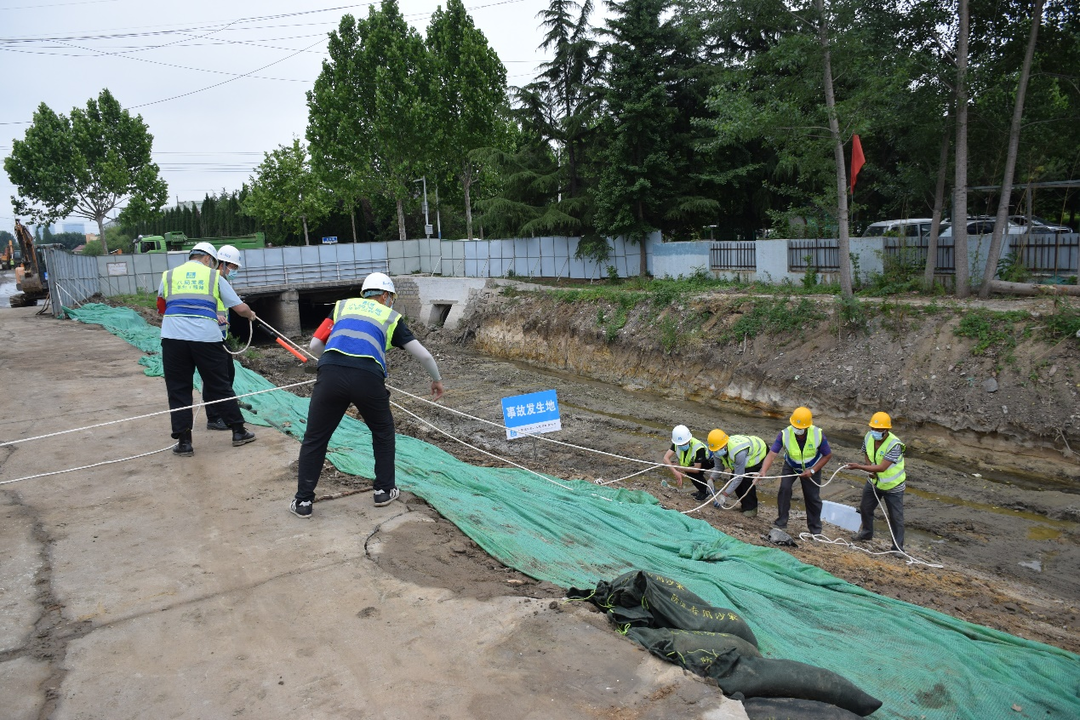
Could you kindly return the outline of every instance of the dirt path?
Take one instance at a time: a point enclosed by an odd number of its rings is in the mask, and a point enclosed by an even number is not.
[[[224,434],[195,427],[195,457],[173,457],[166,414],[160,416],[0,448],[0,671],[0,714],[5,720],[186,718],[421,718],[641,720],[680,717],[746,720],[741,704],[622,638],[587,605],[552,599],[562,593],[500,568],[415,497],[374,509],[369,491],[320,500],[314,520],[299,520],[286,510],[295,486],[296,441],[267,428],[256,428],[257,442],[233,449]],[[166,404],[163,380],[144,376],[139,351],[101,328],[34,315],[36,308],[0,309],[0,369],[9,386],[0,420],[0,443],[163,410]],[[320,492],[367,490],[371,484],[328,480]],[[84,469],[45,477],[28,477],[70,468]]]

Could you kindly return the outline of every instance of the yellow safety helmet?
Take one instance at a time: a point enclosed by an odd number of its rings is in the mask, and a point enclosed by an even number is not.
[[[891,429],[891,418],[886,412],[877,412],[872,417],[869,423],[869,426],[875,429]]]
[[[790,419],[790,424],[797,429],[806,429],[812,425],[812,415],[810,410],[805,407],[797,407],[794,411]]]
[[[716,452],[727,445],[729,437],[723,430],[717,429],[713,429],[709,434],[707,438],[707,443],[710,450]]]

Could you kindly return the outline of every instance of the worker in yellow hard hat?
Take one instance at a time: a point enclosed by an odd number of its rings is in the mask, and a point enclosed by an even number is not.
[[[705,501],[709,495],[708,485],[705,480],[703,470],[712,467],[705,444],[693,436],[689,429],[684,425],[678,425],[672,430],[671,445],[665,453],[663,461],[672,473],[679,489],[683,486],[683,478],[689,478],[697,491],[693,497],[698,501]]]
[[[714,465],[714,469],[724,472],[732,477],[730,484],[735,484],[737,496],[741,498],[740,510],[745,517],[756,517],[758,501],[755,483],[756,475],[750,475],[759,472],[767,452],[767,444],[760,438],[755,436],[739,435],[728,436],[722,429],[715,429],[708,434],[707,443],[710,457]]]
[[[874,511],[879,501],[884,503],[893,538],[893,551],[902,551],[904,540],[904,494],[906,486],[906,477],[904,455],[906,447],[891,431],[892,425],[891,418],[886,412],[876,412],[869,422],[870,429],[863,441],[866,463],[848,463],[845,468],[870,473],[870,479],[863,488],[859,511],[862,519],[860,531],[851,538],[857,541],[870,540],[873,536]]]
[[[774,460],[783,451],[784,458],[777,498],[778,516],[774,523],[776,527],[783,529],[787,527],[794,482],[798,478],[802,488],[807,517],[807,527],[812,534],[820,534],[822,530],[821,518],[822,502],[820,497],[821,471],[831,458],[831,448],[822,430],[813,424],[812,412],[806,407],[799,407],[791,414],[789,426],[778,434],[762,464],[760,475],[767,475]]]

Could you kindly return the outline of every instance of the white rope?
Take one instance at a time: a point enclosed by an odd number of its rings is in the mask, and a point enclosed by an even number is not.
[[[0,443],[0,447],[4,447],[37,440],[49,438],[71,433],[94,429],[111,425],[144,419],[183,410],[194,409],[218,403],[276,391],[284,390],[309,384],[313,384],[316,380],[307,380],[299,382],[257,391],[218,400],[195,403],[185,407],[165,410],[71,429],[15,440]]]
[[[498,460],[526,471],[567,490],[573,490],[572,488],[556,481],[536,471],[517,463],[472,445],[450,434],[404,407],[398,403],[392,401],[391,404],[424,424],[454,440],[478,452],[482,453]]]
[[[0,485],[4,485],[27,480],[90,469],[106,465],[124,462],[145,457],[167,451],[176,447],[176,442],[161,449],[127,457],[118,459],[104,461],[78,467],[26,476],[9,480],[0,481]]]
[[[253,338],[253,322],[249,320],[249,331],[247,343],[239,351],[235,352],[229,351],[227,344],[223,342],[223,345],[228,353],[233,356],[238,356],[244,354],[249,348]]]

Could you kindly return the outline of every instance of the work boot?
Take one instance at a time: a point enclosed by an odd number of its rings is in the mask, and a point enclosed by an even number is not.
[[[742,515],[748,518],[752,518],[756,517],[758,513],[757,508],[746,510],[742,511]]]
[[[193,448],[190,431],[179,435],[177,439],[177,443],[174,447],[172,451],[176,456],[189,457],[193,456]]]
[[[223,419],[219,418],[213,420],[208,420],[206,427],[209,430],[226,431],[230,429]]]
[[[851,536],[851,541],[865,541],[869,540],[873,538],[872,532],[861,530],[859,532]]]
[[[254,441],[255,441],[256,437],[253,433],[249,431],[242,425],[233,427],[232,438],[232,444],[235,448]]]

